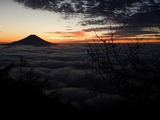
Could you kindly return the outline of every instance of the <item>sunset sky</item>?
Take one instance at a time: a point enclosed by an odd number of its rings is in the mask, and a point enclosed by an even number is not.
[[[32,9],[32,6],[31,6],[20,4],[15,1],[24,1],[22,0],[0,0],[0,24],[1,22],[0,29],[0,42],[2,43],[11,42],[22,39],[23,38],[31,34],[35,34],[44,39],[48,41],[56,43],[67,42],[84,42],[87,40],[85,39],[90,40],[94,38],[96,38],[96,34],[104,39],[110,32],[109,26],[110,26],[109,22],[103,21],[104,24],[99,23],[96,21],[101,21],[104,19],[108,19],[102,15],[98,13],[98,12],[102,10],[98,10],[97,15],[96,17],[92,18],[88,16],[89,17],[86,17],[87,9],[85,11],[86,13],[79,12],[78,15],[71,15],[71,16],[67,18],[64,14],[66,13],[65,12],[61,13],[61,11],[56,12],[58,11],[56,9],[52,10],[51,10],[47,8],[48,6],[43,7],[43,11],[40,7]],[[132,19],[128,22],[132,23],[132,28],[127,26],[124,30],[123,29],[121,34],[120,34],[118,39],[122,39],[129,40],[133,38],[145,38],[149,40],[147,41],[155,41],[154,35],[156,34],[157,28],[154,32],[150,32],[149,28],[149,24],[154,22],[155,21],[154,25],[156,26],[159,22],[159,18],[158,18],[154,19],[154,17],[158,15],[154,15],[150,16],[152,12],[145,11],[143,15],[137,11],[141,8],[136,7],[138,3],[133,2],[132,5],[136,12],[133,13],[131,17]],[[112,23],[112,29],[114,29],[118,27],[115,25],[120,25],[120,23],[116,18],[116,22]],[[146,12],[148,16],[150,20],[152,18],[155,20],[148,21],[146,16],[143,20],[141,20],[140,20],[136,22],[136,20],[141,18],[142,19]],[[46,0],[49,1],[50,5],[54,5],[53,0]],[[82,5],[82,6],[87,8],[87,3],[88,2],[84,2],[82,3],[86,5]],[[140,23],[147,23],[148,25],[147,27]],[[135,21],[137,26],[138,23],[138,28],[135,28]],[[65,0],[68,4],[70,0]],[[97,3],[96,7],[100,5],[100,3]],[[36,5],[41,5],[41,4],[37,2]],[[159,1],[158,0],[155,2],[159,4]],[[31,0],[27,0],[27,2],[33,1]],[[150,4],[146,2],[145,4],[151,5]],[[69,8],[65,9],[64,10],[64,11],[68,9]],[[41,0],[37,1],[41,2]],[[84,1],[86,0],[81,0]],[[61,5],[60,8],[62,7]]]

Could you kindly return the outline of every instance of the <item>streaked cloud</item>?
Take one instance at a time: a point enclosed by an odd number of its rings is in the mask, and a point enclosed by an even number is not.
[[[73,28],[70,26],[66,26],[66,30],[69,31],[73,31]]]
[[[120,27],[122,26],[117,26],[113,25],[109,26],[108,24],[108,26],[98,27],[93,28],[83,29],[83,31],[87,32],[91,32],[96,31],[94,32],[105,31],[111,30],[114,31],[122,28]]]
[[[85,37],[86,35],[87,34],[83,31],[79,31],[67,32],[55,31],[57,32],[45,32],[61,38],[72,38]]]

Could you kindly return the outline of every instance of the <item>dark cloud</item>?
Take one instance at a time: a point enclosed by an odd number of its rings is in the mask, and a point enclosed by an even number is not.
[[[128,23],[129,21],[129,24],[133,25],[142,26],[143,24],[143,28],[145,26],[153,26],[154,27],[160,25],[160,11],[158,12],[153,11],[149,11],[149,12],[142,13],[138,13],[129,18]]]
[[[125,21],[128,25],[127,28],[125,32],[129,35],[138,35],[141,33],[147,34],[148,32],[147,30],[145,33],[144,29],[149,26],[159,26],[160,24],[160,0],[91,0],[82,0],[80,1],[74,0],[26,0],[13,0],[20,3],[27,7],[34,9],[46,10],[54,12],[60,13],[65,16],[75,16],[73,15],[83,16],[80,22],[78,23],[82,25],[82,26],[95,25],[105,25],[111,22],[118,24],[124,23]],[[134,28],[132,26],[137,26],[136,27],[136,30],[130,30]],[[97,28],[97,30],[103,30],[103,28]],[[66,29],[71,30],[71,27]],[[66,37],[71,37],[70,35],[68,36],[63,36]],[[133,32],[134,33],[130,33],[128,31]],[[128,26],[131,26],[130,29]]]
[[[111,19],[103,18],[92,18],[94,19],[83,20],[78,23],[82,25],[82,26],[93,25],[98,25],[96,24],[101,25],[106,25],[110,20]]]
[[[155,37],[156,31],[152,30],[150,25],[145,25],[142,24],[140,25],[141,24],[137,25],[133,24],[135,25],[131,24],[133,25],[127,25],[122,28],[122,30],[121,28],[118,35],[125,37],[131,37],[141,35],[150,35],[148,34],[153,35],[152,38]],[[155,27],[153,24],[152,27]],[[116,32],[116,29],[115,30]]]
[[[33,9],[36,9],[47,10],[61,13],[65,13],[67,15],[71,15],[79,13],[83,14],[90,17],[100,16],[105,17],[116,17],[117,19],[122,17],[122,18],[126,17],[123,15],[132,15],[134,14],[147,12],[154,11],[159,11],[159,7],[160,1],[158,0],[145,0],[147,1],[139,0],[92,0],[94,1],[86,0],[77,1],[75,0],[33,0],[13,0],[20,3],[24,5]]]
[[[113,25],[109,26],[99,27],[93,28],[83,29],[83,31],[88,32],[95,32],[95,33],[100,31],[105,32],[101,35],[103,36],[110,37],[110,33],[115,33],[113,32],[117,33],[115,32],[119,33],[115,35],[117,35],[125,37],[130,37],[138,35],[147,34],[147,35],[151,34],[153,38],[154,36],[152,35],[158,33],[157,32],[153,30],[151,30],[151,26],[147,25],[149,26],[145,25],[132,25],[112,26]],[[152,25],[153,28],[153,26],[156,27],[156,25]]]
[[[114,31],[118,30],[122,28],[122,26],[111,26],[107,25],[109,26],[99,27],[93,28],[83,29],[83,31],[87,32],[91,32],[96,31],[94,32],[102,31],[106,31],[111,30],[109,31]]]

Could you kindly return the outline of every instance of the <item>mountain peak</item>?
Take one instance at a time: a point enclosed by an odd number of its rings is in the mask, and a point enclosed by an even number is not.
[[[27,37],[39,37],[35,34],[32,34]]]
[[[8,45],[25,45],[38,46],[48,46],[55,45],[51,43],[47,41],[46,41],[34,34],[32,34],[30,35],[25,38],[18,41],[13,42]]]
[[[36,34],[32,34],[29,36],[38,36]]]

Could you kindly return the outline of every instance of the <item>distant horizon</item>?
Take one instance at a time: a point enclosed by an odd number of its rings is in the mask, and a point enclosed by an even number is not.
[[[20,37],[19,39],[13,39],[9,41],[3,40],[0,39],[0,44],[6,43],[10,43],[21,40],[22,39],[26,38],[26,37],[31,35],[35,35],[43,39],[48,42],[62,44],[60,43],[64,44],[77,43],[94,43],[96,42],[94,41],[98,41],[95,43],[98,43],[102,42],[101,41],[99,38],[101,38],[103,39],[101,40],[106,40],[106,41],[108,40],[110,40],[110,37],[107,38],[107,39],[104,37],[102,38],[101,36],[97,37],[99,36],[97,36],[87,39],[85,38],[81,40],[65,40],[61,39],[61,41],[57,40],[58,41],[54,40],[56,41],[49,41],[49,40],[44,38],[42,35],[42,37],[39,35],[35,34],[31,33],[33,34],[29,34],[25,36]],[[114,41],[116,43],[133,43],[137,42],[137,39],[139,43],[159,43],[160,41],[156,38],[144,38],[146,37],[142,38],[144,37],[138,38],[123,38],[119,37],[121,38],[115,38]]]
[[[65,42],[51,42],[49,43],[58,44],[95,44],[93,43],[99,44],[103,44],[102,41],[96,42],[95,42],[91,40],[89,41],[85,41],[81,42],[83,41],[79,42],[77,41],[69,42],[71,41]],[[130,43],[130,44],[134,43],[132,44],[137,43],[135,39],[134,41],[136,42],[133,42],[133,40],[128,40],[127,42],[123,42],[123,39],[121,43],[120,41],[118,42],[113,42],[116,44],[127,44]],[[156,44],[160,43],[160,41],[158,41],[154,40],[156,41],[150,40],[145,41],[147,40],[143,41],[140,41],[138,42],[139,44],[144,43],[158,43]],[[0,45],[12,43],[20,40],[15,40],[17,41],[7,42],[1,42],[0,40]],[[48,42],[50,41],[44,40]]]

